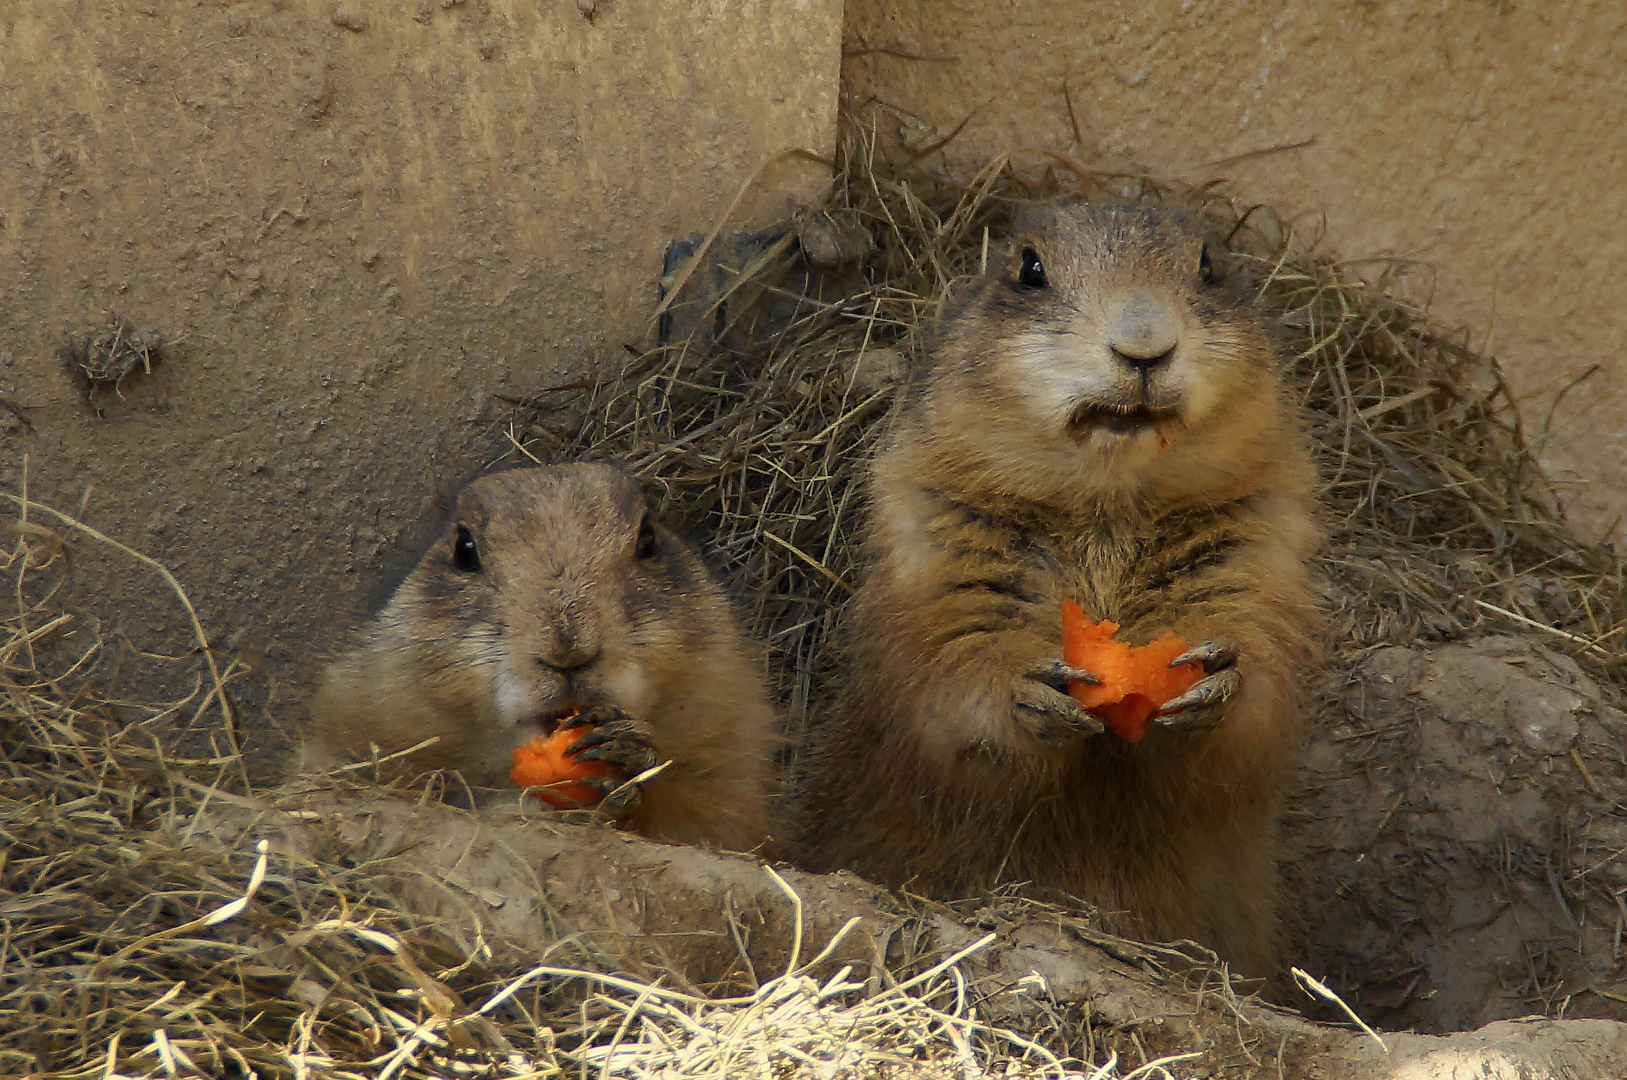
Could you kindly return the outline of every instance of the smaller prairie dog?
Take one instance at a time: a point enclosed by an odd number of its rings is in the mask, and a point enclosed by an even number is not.
[[[1300,725],[1301,694],[1320,628],[1306,561],[1317,543],[1312,468],[1293,401],[1281,383],[1276,354],[1245,288],[1230,280],[1200,233],[1176,214],[1139,207],[1074,205],[1035,210],[1019,221],[1012,242],[946,317],[924,370],[911,386],[873,471],[868,543],[873,564],[848,613],[848,679],[813,760],[803,799],[802,848],[809,869],[850,868],[871,879],[945,897],[971,895],[1006,881],[1092,901],[1131,934],[1204,942],[1251,976],[1279,974],[1277,820]],[[1172,630],[1186,639],[1205,674],[1189,692],[1168,703],[1139,744],[1112,735],[1066,693],[1070,682],[1095,679],[1062,663],[1060,601],[1077,600],[1089,618],[1121,623],[1121,639],[1139,645]]]
[[[361,633],[358,642],[330,666],[313,701],[303,769],[400,752],[434,736],[440,741],[408,757],[406,767],[456,769],[475,787],[508,787],[513,750],[580,710],[588,759],[608,760],[629,777],[670,758],[664,772],[599,804],[625,827],[657,839],[745,850],[765,839],[775,724],[758,660],[740,630],[728,599],[695,552],[652,518],[636,482],[606,464],[516,469],[476,480],[460,494],[449,526]],[[583,781],[608,793],[621,781]]]

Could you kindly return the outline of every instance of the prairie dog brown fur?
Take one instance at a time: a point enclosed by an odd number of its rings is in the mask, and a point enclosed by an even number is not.
[[[1320,629],[1306,562],[1317,542],[1311,462],[1270,341],[1246,294],[1226,280],[1200,233],[1176,214],[1139,207],[1071,205],[1033,211],[1018,223],[1012,244],[945,319],[927,365],[911,386],[872,472],[868,575],[850,607],[848,678],[812,763],[803,801],[803,856],[817,871],[846,867],[875,880],[949,898],[1012,880],[1091,901],[1127,932],[1158,940],[1191,939],[1210,946],[1248,975],[1278,973],[1276,822],[1300,722],[1300,690]],[[1109,733],[1064,692],[1078,673],[1061,662],[1060,600],[1078,600],[1088,618],[1121,623],[1120,638],[1140,645],[1172,629],[1190,642],[1207,675],[1134,745]]]
[[[636,482],[610,465],[578,464],[516,470],[480,478],[462,491],[448,527],[368,625],[355,646],[331,665],[313,701],[304,768],[400,751],[436,735],[440,742],[409,757],[411,767],[456,769],[473,785],[510,789],[511,752],[576,709],[596,719],[587,756],[612,761],[630,776],[669,758],[667,770],[613,802],[624,826],[657,839],[747,850],[765,838],[774,722],[760,667],[739,628],[727,598],[690,547],[652,519]]]

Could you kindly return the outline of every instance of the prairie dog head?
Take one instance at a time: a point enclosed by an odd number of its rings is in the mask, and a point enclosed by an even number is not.
[[[447,526],[373,621],[359,645],[334,664],[312,705],[313,735],[321,742],[365,759],[370,743],[390,753],[437,735],[441,744],[413,758],[418,764],[461,769],[471,780],[501,782],[510,765],[509,750],[554,729],[562,716],[602,703],[655,723],[667,710],[667,696],[688,685],[716,654],[742,649],[726,599],[694,552],[653,518],[635,481],[610,465],[577,464],[515,470],[478,479],[461,492]]]
[[[1212,484],[1217,465],[1237,463],[1279,439],[1280,406],[1273,348],[1248,297],[1228,279],[1220,257],[1196,226],[1172,211],[1136,206],[1075,204],[1032,209],[1018,219],[1010,242],[958,310],[950,314],[923,393],[934,433],[959,432],[983,478],[1013,491],[1044,488],[1047,477],[1066,489],[1174,494],[1185,484]]]

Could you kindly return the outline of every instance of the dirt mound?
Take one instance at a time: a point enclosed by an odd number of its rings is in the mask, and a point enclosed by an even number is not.
[[[1305,763],[1306,788],[1293,817],[1316,898],[1308,907],[1309,955],[1366,1019],[1381,1026],[1450,1032],[1521,1014],[1627,1017],[1627,980],[1621,957],[1627,883],[1627,773],[1622,756],[1627,718],[1573,659],[1520,637],[1496,635],[1428,648],[1382,647],[1357,659],[1328,705]]]

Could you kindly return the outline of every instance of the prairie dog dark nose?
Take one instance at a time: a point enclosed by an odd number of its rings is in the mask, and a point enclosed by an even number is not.
[[[537,659],[546,666],[561,671],[572,671],[589,665],[599,658],[602,651],[599,634],[583,621],[567,617],[561,617],[553,631],[545,635],[537,653]]]
[[[1134,367],[1147,368],[1169,358],[1179,341],[1180,327],[1175,313],[1167,302],[1150,292],[1138,290],[1127,295],[1110,318],[1109,346],[1116,355]]]

